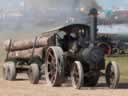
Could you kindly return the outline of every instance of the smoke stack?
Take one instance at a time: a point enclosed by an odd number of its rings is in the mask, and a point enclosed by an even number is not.
[[[91,45],[94,46],[96,38],[97,32],[97,15],[98,13],[96,8],[92,8],[90,11],[89,15],[90,17],[90,35]]]

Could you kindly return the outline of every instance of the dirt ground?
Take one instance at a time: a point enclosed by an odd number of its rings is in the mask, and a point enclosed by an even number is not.
[[[104,84],[100,84],[95,87],[91,88],[84,88],[84,87],[79,90],[75,89],[72,88],[70,84],[66,84],[61,87],[48,87],[50,86],[46,85],[46,82],[42,80],[41,80],[39,84],[35,85],[30,84],[30,83],[26,76],[23,77],[25,78],[21,78],[20,75],[16,81],[9,81],[3,80],[1,77],[0,82],[0,96],[128,96],[128,84],[120,84],[119,88],[117,89],[110,89]]]

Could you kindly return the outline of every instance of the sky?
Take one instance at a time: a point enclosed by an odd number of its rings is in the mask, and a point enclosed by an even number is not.
[[[12,9],[19,8],[23,7],[23,0],[0,0],[0,9]]]
[[[104,6],[104,9],[109,9],[118,8],[116,7],[121,8],[119,7],[124,8],[128,8],[128,0],[95,0],[102,6]]]
[[[115,8],[113,9],[124,8],[128,9],[128,0],[95,0],[97,1],[99,5],[103,7],[103,10],[111,9]],[[0,0],[0,9],[9,9],[7,10],[13,9],[17,9],[24,8],[24,0]],[[126,31],[126,26],[125,28],[123,27],[120,28],[124,28]],[[114,28],[117,29],[119,28]]]
[[[127,8],[128,10],[128,0],[96,0],[101,7],[102,5],[104,10],[116,8]],[[8,9],[23,8],[24,6],[24,0],[0,0],[0,9]]]
[[[128,0],[96,0],[102,7],[103,5],[105,10],[106,9],[110,8],[110,9],[118,7],[128,8]],[[0,0],[0,8],[18,8],[23,7],[23,1],[25,0]]]

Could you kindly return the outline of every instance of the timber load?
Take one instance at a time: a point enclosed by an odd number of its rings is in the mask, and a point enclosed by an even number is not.
[[[24,50],[33,48],[33,46],[36,48],[43,47],[48,45],[48,41],[47,43],[48,39],[48,37],[41,37],[43,38],[38,37],[36,38],[34,39],[36,40],[26,40],[18,41],[12,40],[8,40],[4,42],[4,47],[6,51],[13,51]]]
[[[31,40],[24,40],[20,41],[16,40],[18,41],[14,40],[8,40],[4,42],[4,49],[6,50],[7,54],[7,59],[30,59],[32,57],[41,57],[42,55],[42,53],[44,49],[48,44],[48,37],[36,37],[35,39]]]
[[[35,48],[34,50],[32,49],[23,50],[15,51],[10,51],[8,54],[8,59],[29,59],[33,56],[34,57],[41,57],[42,55],[43,48]]]

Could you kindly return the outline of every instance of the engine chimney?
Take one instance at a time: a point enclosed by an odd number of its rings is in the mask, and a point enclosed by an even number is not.
[[[94,46],[95,44],[95,42],[97,34],[97,17],[98,13],[96,8],[92,8],[89,13],[90,19],[90,38],[91,42],[90,46]]]

